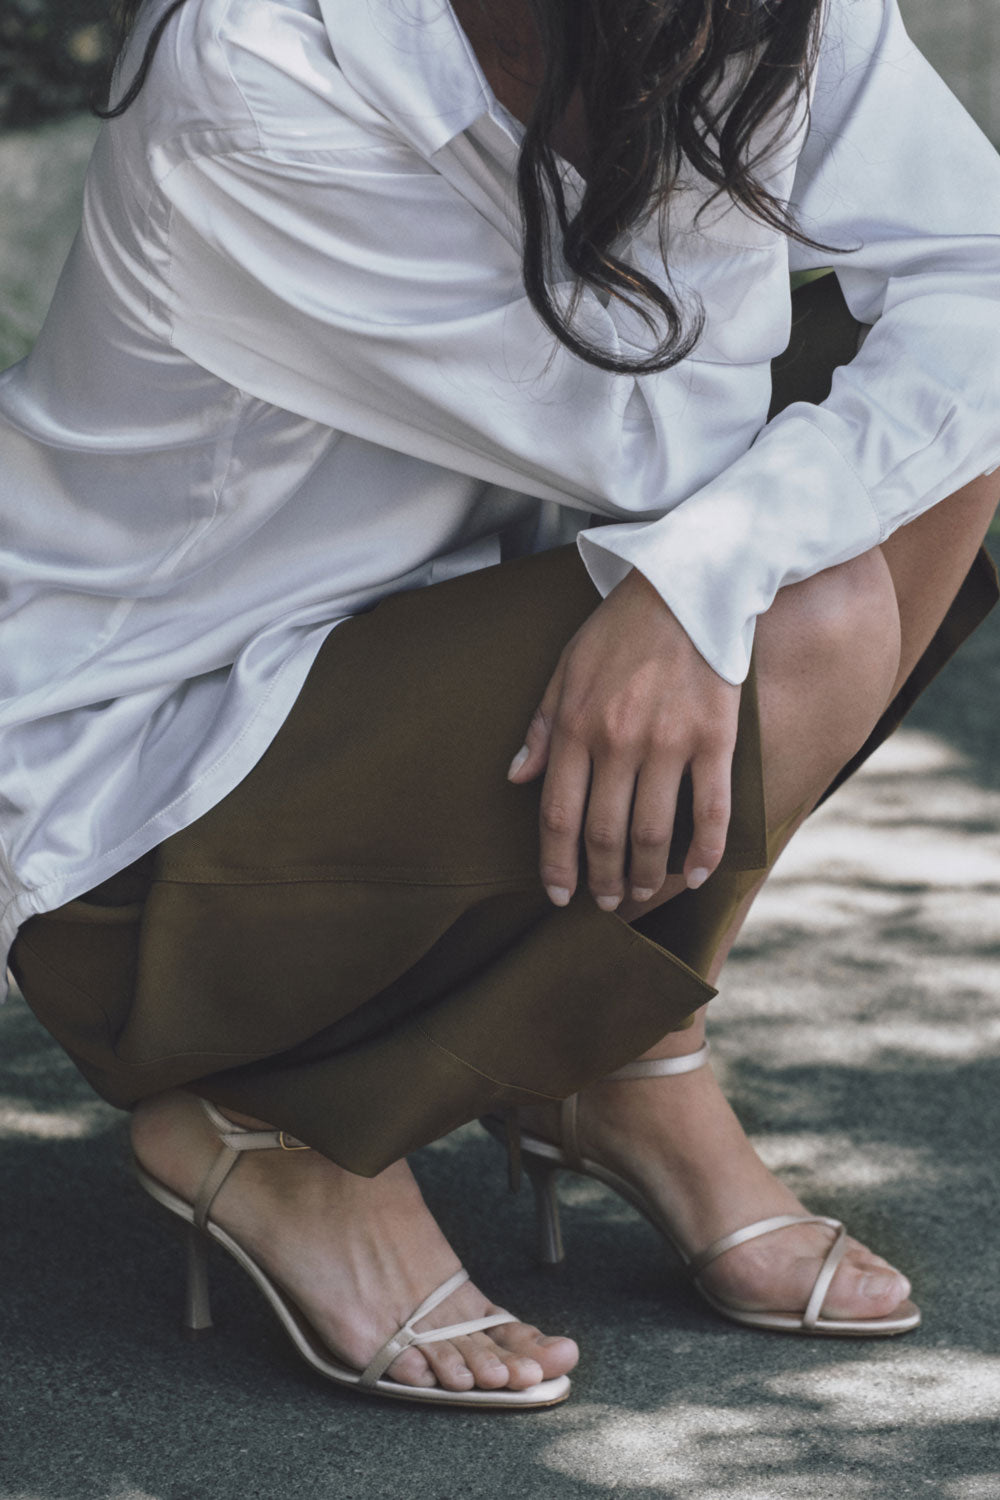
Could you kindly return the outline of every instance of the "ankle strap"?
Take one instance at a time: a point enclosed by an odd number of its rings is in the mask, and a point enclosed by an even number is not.
[[[669,1075],[678,1075],[697,1070],[707,1063],[710,1050],[709,1042],[705,1042],[702,1047],[694,1052],[680,1056],[655,1059],[643,1059],[630,1063],[607,1075],[604,1081],[625,1081],[640,1078]]]
[[[282,1130],[251,1130],[227,1119],[209,1100],[200,1097],[202,1108],[219,1137],[221,1148],[218,1156],[201,1183],[193,1203],[194,1224],[199,1228],[205,1228],[211,1206],[243,1151],[264,1149],[305,1150],[311,1149]]]
[[[630,1063],[607,1075],[602,1081],[624,1081],[655,1076],[678,1075],[694,1071],[707,1064],[710,1048],[706,1041],[699,1050],[683,1056],[658,1059],[643,1059]],[[560,1143],[568,1164],[574,1170],[583,1171],[583,1160],[579,1142],[579,1094],[573,1094],[563,1101],[560,1110]]]

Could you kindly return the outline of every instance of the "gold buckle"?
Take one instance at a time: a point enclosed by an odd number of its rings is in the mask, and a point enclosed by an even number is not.
[[[282,1150],[287,1151],[297,1151],[310,1150],[311,1148],[306,1144],[296,1141],[294,1137],[288,1137],[284,1131],[279,1131],[279,1144]],[[290,1141],[295,1144],[289,1144]]]

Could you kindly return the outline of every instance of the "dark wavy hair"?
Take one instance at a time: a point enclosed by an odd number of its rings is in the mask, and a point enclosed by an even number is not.
[[[712,190],[704,206],[724,195],[757,220],[804,243],[829,250],[800,231],[789,208],[768,191],[759,171],[797,114],[818,50],[822,0],[528,0],[542,44],[544,71],[518,161],[518,189],[523,222],[523,281],[532,306],[559,341],[587,362],[613,372],[643,374],[668,369],[693,352],[703,329],[703,310],[680,306],[669,285],[660,285],[615,252],[621,237],[659,215],[664,262],[670,270],[666,212],[685,167],[695,170]],[[637,312],[657,344],[645,359],[624,359],[585,339],[573,324],[582,289],[588,288]],[[578,90],[590,141],[586,186],[578,208],[569,212],[562,163],[549,141]],[[173,0],[152,31],[136,73],[118,102],[94,109],[105,120],[119,116],[134,102],[146,79],[163,31],[186,0]],[[576,289],[568,307],[557,304],[550,281],[555,235]],[[144,0],[118,0],[119,58]],[[478,0],[487,21],[497,0]]]

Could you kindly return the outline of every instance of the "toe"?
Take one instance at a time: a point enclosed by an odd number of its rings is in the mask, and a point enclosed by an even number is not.
[[[551,1379],[570,1372],[579,1361],[579,1348],[571,1338],[557,1336],[544,1336],[536,1327],[518,1323],[498,1328],[495,1333],[496,1341],[507,1354],[536,1365],[542,1373],[535,1379]]]
[[[439,1342],[424,1345],[421,1351],[438,1382],[443,1388],[455,1391],[469,1391],[478,1383],[474,1372],[455,1342],[443,1340]]]
[[[474,1387],[485,1390],[508,1389],[522,1391],[565,1373],[576,1365],[578,1351],[573,1341],[565,1338],[543,1336],[537,1328],[517,1321],[511,1321],[439,1341],[422,1344],[419,1351],[442,1388],[459,1391]],[[486,1300],[471,1283],[461,1288],[427,1319],[432,1328],[439,1318],[438,1326],[493,1317],[503,1310]],[[416,1324],[418,1333],[425,1331],[427,1325]]]
[[[498,1328],[470,1335],[457,1341],[466,1361],[474,1371],[478,1383],[489,1389],[502,1386],[514,1390],[524,1390],[539,1383],[545,1378],[543,1369],[537,1359],[514,1352],[493,1336],[505,1332],[507,1324]]]
[[[462,1351],[466,1361],[473,1372],[477,1385],[486,1390],[505,1388],[512,1385],[510,1369],[502,1356],[502,1352],[488,1336],[480,1334],[470,1336],[462,1341]]]
[[[806,1224],[785,1229],[781,1235],[762,1237],[727,1251],[703,1273],[702,1283],[730,1306],[749,1311],[771,1311],[798,1314],[808,1304],[830,1248],[830,1230]],[[909,1297],[910,1285],[907,1278],[856,1241],[850,1240],[824,1299],[821,1316],[827,1319],[864,1320],[884,1318],[894,1313]]]
[[[877,1318],[889,1316],[910,1296],[910,1283],[905,1276],[890,1269],[869,1269],[852,1267],[836,1278],[830,1290],[824,1309],[824,1315],[832,1317]]]
[[[831,1284],[823,1309],[825,1316],[837,1318],[886,1318],[910,1297],[911,1285],[907,1277],[863,1246],[852,1245]]]
[[[514,1390],[523,1390],[541,1382],[545,1375],[537,1359],[515,1353],[494,1338],[494,1334],[504,1332],[507,1324],[497,1329],[470,1335],[457,1342],[467,1362],[474,1371],[478,1383],[489,1389],[504,1387]]]
[[[542,1382],[544,1374],[541,1364],[534,1358],[519,1356],[500,1349],[499,1354],[508,1371],[508,1386],[515,1390],[525,1390]]]
[[[408,1349],[397,1358],[388,1369],[383,1377],[405,1385],[409,1385],[425,1388],[433,1386],[438,1382],[423,1353],[415,1349]]]

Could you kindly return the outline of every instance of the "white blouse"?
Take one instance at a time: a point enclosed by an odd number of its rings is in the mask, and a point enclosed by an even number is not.
[[[732,682],[745,676],[755,619],[781,586],[860,553],[1000,459],[1000,160],[905,35],[894,0],[831,0],[808,123],[803,112],[765,167],[770,189],[795,205],[805,230],[844,249],[834,260],[851,311],[874,329],[823,405],[796,404],[765,427],[770,361],[788,342],[790,274],[832,259],[790,243],[725,200],[694,220],[706,193],[691,177],[671,209],[668,254],[674,286],[705,308],[705,334],[693,355],[671,371],[637,378],[605,373],[571,356],[545,329],[523,295],[514,177],[521,128],[495,99],[446,0],[189,0],[170,24],[139,102],[101,133],[88,178],[82,227],[34,353],[0,379],[0,958],[21,921],[73,898],[208,810],[245,776],[280,727],[331,624],[391,593],[574,537],[602,593],[636,565],[656,587],[710,663]],[[613,350],[644,349],[648,337],[632,316],[587,294],[578,313],[586,330]],[[655,231],[643,232],[628,250],[649,273],[665,275]],[[166,0],[149,0],[124,71],[127,78]]]

